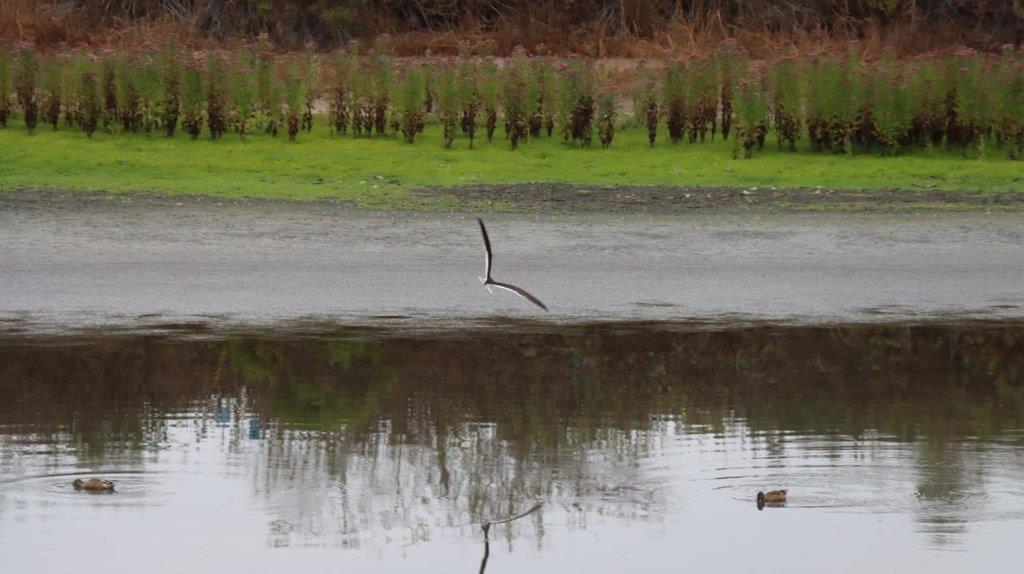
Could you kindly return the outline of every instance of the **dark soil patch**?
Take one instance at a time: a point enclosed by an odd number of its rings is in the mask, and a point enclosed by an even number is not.
[[[696,188],[649,186],[618,186],[614,188],[562,183],[525,183],[521,184],[485,184],[448,187],[437,186],[415,190],[424,194],[449,194],[466,203],[504,203],[516,208],[571,211],[654,210],[676,211],[730,207],[774,207],[800,209],[890,209],[911,208],[1024,209],[1024,193],[922,190],[841,190],[810,188],[786,189],[764,188]]]
[[[1009,191],[999,192],[920,190],[843,190],[812,188],[783,189],[769,188],[697,188],[658,186],[626,186],[608,187],[562,183],[518,183],[514,184],[481,184],[458,186],[431,186],[411,190],[408,203],[398,209],[437,211],[483,210],[557,213],[588,212],[687,212],[699,210],[721,210],[870,211],[932,210],[977,211],[1024,211],[1024,192]],[[256,198],[232,199],[200,195],[167,195],[155,192],[121,192],[30,190],[0,191],[0,210],[16,206],[20,209],[48,209],[55,206],[72,204],[79,208],[104,210],[143,205],[154,208],[173,208],[181,206],[250,206],[257,209],[271,209],[285,205],[304,204],[319,212],[348,211],[357,208],[351,201],[323,198],[305,200]],[[454,197],[456,201],[439,205],[436,200],[443,196]]]

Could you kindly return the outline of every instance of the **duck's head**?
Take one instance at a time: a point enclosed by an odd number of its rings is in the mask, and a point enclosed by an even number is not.
[[[757,503],[760,504],[764,504],[766,501],[766,497],[764,492],[763,491],[759,491],[756,496]]]
[[[75,479],[72,484],[74,488],[79,489],[83,487],[84,481],[81,479]]]

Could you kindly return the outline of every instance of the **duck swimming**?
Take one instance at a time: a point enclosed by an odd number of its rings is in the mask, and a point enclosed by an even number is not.
[[[96,478],[90,478],[88,479],[76,479],[72,484],[76,490],[83,490],[95,492],[114,492],[114,484],[112,481]]]
[[[763,491],[758,492],[756,499],[758,508],[761,509],[765,506],[775,507],[783,505],[786,502],[788,490],[784,489],[782,490],[778,490],[765,492]]]

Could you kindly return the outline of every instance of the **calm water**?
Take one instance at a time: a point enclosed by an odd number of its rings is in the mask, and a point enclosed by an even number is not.
[[[486,572],[621,572],[627,570],[713,572],[964,572],[983,563],[988,571],[1018,571],[1024,516],[1024,324],[948,326],[758,327],[713,330],[666,326],[596,326],[568,329],[519,327],[439,335],[350,331],[312,336],[268,333],[215,337],[198,334],[87,336],[16,335],[0,339],[0,572],[478,572],[485,553],[480,522],[501,519],[543,502],[538,513],[492,528]],[[71,480],[98,475],[118,481],[114,494],[75,493]],[[757,510],[754,494],[773,487],[791,490],[787,506]]]

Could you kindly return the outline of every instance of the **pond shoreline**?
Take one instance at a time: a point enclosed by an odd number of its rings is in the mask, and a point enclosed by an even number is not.
[[[819,186],[791,188],[767,187],[705,187],[620,185],[611,186],[559,183],[523,183],[519,184],[489,184],[431,187],[415,190],[415,193],[428,194],[446,193],[454,195],[464,205],[487,203],[508,207],[514,211],[555,211],[559,212],[630,211],[675,213],[701,210],[764,211],[903,211],[907,210],[994,211],[1018,211],[1024,208],[1024,193],[1001,192],[887,189],[830,189]]]
[[[653,185],[627,185],[611,186],[565,183],[529,182],[417,187],[408,191],[408,201],[384,209],[365,206],[356,201],[326,197],[314,198],[228,198],[205,194],[173,194],[154,191],[118,191],[23,189],[0,191],[0,206],[32,207],[48,204],[91,206],[122,204],[161,206],[179,206],[187,204],[210,206],[258,205],[267,207],[296,205],[312,207],[316,209],[376,213],[430,212],[451,213],[541,213],[556,214],[631,213],[652,214],[802,212],[981,212],[1024,212],[1024,193],[1009,191],[968,191],[885,189],[830,189],[819,186],[791,188],[767,187],[696,187]]]

